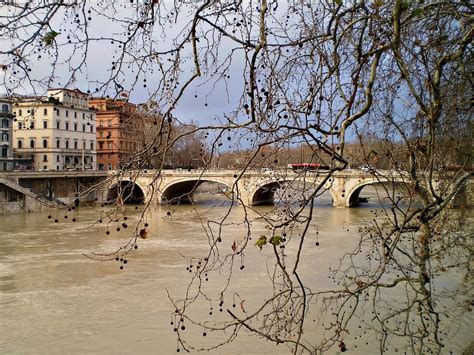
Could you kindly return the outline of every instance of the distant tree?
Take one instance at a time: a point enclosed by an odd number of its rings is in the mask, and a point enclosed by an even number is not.
[[[170,153],[196,146],[202,130],[209,140],[202,162],[209,169],[230,145],[244,152],[245,161],[238,164],[241,173],[253,167],[266,167],[299,158],[287,152],[300,148],[304,161],[326,161],[331,168],[326,179],[309,193],[300,191],[302,203],[276,209],[274,215],[264,217],[270,236],[252,241],[252,222],[247,212],[245,237],[230,251],[219,243],[223,228],[208,234],[209,253],[193,271],[186,297],[172,300],[177,317],[176,334],[181,350],[195,349],[180,327],[184,321],[224,334],[224,340],[207,348],[223,347],[244,329],[276,344],[288,344],[294,353],[316,353],[339,347],[340,352],[350,348],[344,337],[363,320],[369,321],[382,352],[394,350],[395,344],[412,353],[441,352],[455,331],[450,321],[459,320],[472,303],[472,244],[465,212],[449,209],[454,197],[472,177],[472,75],[473,6],[468,1],[411,2],[400,0],[318,1],[131,1],[125,4],[114,1],[63,0],[55,1],[8,2],[3,6],[0,29],[4,92],[9,94],[21,90],[42,90],[59,82],[65,86],[81,82],[83,75],[96,59],[95,47],[110,48],[104,72],[93,79],[91,93],[147,90],[161,119],[156,132],[125,170],[137,170],[160,153],[160,162],[166,162]],[[392,181],[384,186],[388,207],[362,230],[358,248],[347,251],[337,270],[331,270],[340,287],[328,291],[309,288],[310,281],[302,277],[300,257],[312,232],[314,200],[324,191],[332,175],[349,167],[350,143],[358,139],[362,148],[356,157],[357,163],[374,164],[373,178]],[[193,317],[193,308],[211,300],[217,302],[231,293],[234,264],[251,247],[270,248],[273,262],[265,266],[274,293],[240,317],[229,308],[222,322],[209,323]],[[174,125],[184,119],[174,115],[177,108],[194,97],[203,106],[215,96],[228,103],[226,111],[212,121],[172,134]],[[207,274],[228,280],[222,288],[205,291],[200,281]],[[316,341],[307,330],[308,314],[316,314],[322,338]],[[142,230],[139,223],[128,244],[113,254],[113,259],[131,251]],[[446,291],[436,281],[454,273],[463,280]],[[399,196],[395,190],[394,170],[403,178],[407,195]],[[289,243],[297,244],[293,254],[281,247]],[[187,138],[195,134],[198,139],[188,145]],[[43,65],[49,69],[47,75],[36,67]],[[183,161],[196,159],[191,156],[182,157]],[[216,222],[222,228],[225,219]],[[446,172],[447,163],[454,171]],[[301,228],[300,235],[291,231]]]

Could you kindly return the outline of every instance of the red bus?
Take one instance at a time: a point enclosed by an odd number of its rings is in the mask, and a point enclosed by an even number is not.
[[[326,170],[330,170],[329,166],[323,164],[315,163],[291,163],[293,164],[288,164],[288,169],[292,169],[294,171],[311,171]]]

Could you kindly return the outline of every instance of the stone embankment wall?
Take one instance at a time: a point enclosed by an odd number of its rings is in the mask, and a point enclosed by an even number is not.
[[[452,207],[457,208],[474,208],[474,183],[471,179],[466,182],[466,183],[459,191],[456,195],[453,200]]]
[[[43,206],[33,193],[19,187],[17,191],[14,186],[12,187],[2,183],[0,183],[0,214],[11,214],[18,213],[24,211],[32,212],[41,210]]]
[[[12,213],[40,211],[46,206],[52,207],[59,205],[67,205],[73,203],[77,206],[90,204],[96,202],[96,196],[100,200],[103,194],[103,190],[93,188],[105,178],[90,177],[34,178],[20,178],[15,179],[15,180],[0,178],[0,214],[8,214]]]
[[[99,178],[90,178],[65,177],[61,178],[52,178],[38,179],[32,178],[20,179],[19,182],[20,186],[27,188],[36,194],[48,200],[63,204],[68,204],[75,203],[78,205],[93,203],[100,194],[94,189],[88,192],[89,189],[102,180]]]

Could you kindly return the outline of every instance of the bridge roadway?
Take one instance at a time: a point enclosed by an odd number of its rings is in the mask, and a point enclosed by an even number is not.
[[[108,172],[110,179],[108,187],[104,190],[103,200],[113,201],[120,191],[125,199],[150,201],[151,198],[160,204],[177,202],[192,198],[192,194],[196,187],[205,182],[217,183],[223,186],[225,191],[231,192],[238,201],[249,206],[273,203],[276,191],[280,187],[298,184],[303,187],[307,194],[327,176],[327,172],[295,172],[283,169],[272,171],[256,171],[250,170],[243,173],[235,170],[164,170],[159,173],[155,170],[123,172]],[[341,172],[337,172],[326,182],[324,187],[328,190],[332,197],[334,207],[349,207],[358,204],[360,191],[366,186],[378,183],[389,182],[404,183],[403,174],[389,171],[378,171],[376,178],[368,172],[357,170],[346,170]]]

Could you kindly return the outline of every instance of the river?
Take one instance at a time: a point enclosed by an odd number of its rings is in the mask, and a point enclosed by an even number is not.
[[[122,271],[117,262],[99,262],[85,257],[92,252],[111,252],[127,240],[134,222],[138,220],[143,207],[128,207],[127,212],[129,228],[116,229],[116,223],[109,226],[110,235],[105,224],[91,225],[101,217],[101,208],[82,208],[68,213],[53,211],[5,216],[0,216],[0,354],[79,354],[90,353],[113,354],[163,354],[176,353],[177,341],[171,325],[173,307],[167,293],[177,298],[182,298],[189,278],[187,268],[189,258],[201,258],[206,255],[208,245],[195,211],[189,206],[157,206],[146,217],[151,238],[141,241]],[[336,265],[345,250],[357,242],[358,229],[379,206],[375,203],[365,204],[358,208],[332,209],[329,201],[323,199],[317,203],[315,218],[318,228],[318,248],[314,247],[314,239],[303,256],[303,274],[311,275],[313,284],[330,287],[329,267]],[[252,245],[245,259],[245,272],[235,273],[231,287],[238,291],[239,297],[247,300],[247,306],[252,307],[252,300],[264,299],[268,294],[266,264],[271,254]],[[288,348],[271,344],[253,335],[243,332],[234,342],[210,353],[217,354],[288,354]],[[222,243],[231,245],[233,239],[243,234],[240,222],[244,213],[240,207],[232,212],[228,220],[236,222],[227,228]],[[228,210],[224,207],[213,207],[206,194],[196,209],[206,218],[218,218]],[[378,343],[361,338],[350,343],[352,353],[378,353]],[[201,330],[193,333],[190,329],[187,338],[198,346],[209,346],[220,339],[211,333],[204,338]],[[452,344],[455,353],[465,344],[465,340]],[[468,335],[472,325],[471,320],[466,320],[464,333]],[[265,226],[256,221],[253,228],[265,232]],[[202,309],[200,316],[206,317],[210,309]],[[272,207],[261,206],[257,211],[264,212]],[[217,283],[221,280],[210,280]]]

